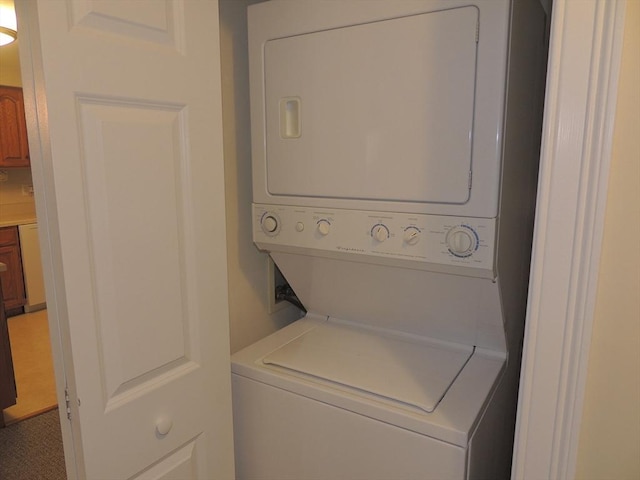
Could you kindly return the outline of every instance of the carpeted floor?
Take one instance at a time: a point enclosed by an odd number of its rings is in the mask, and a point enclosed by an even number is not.
[[[0,480],[66,480],[66,474],[59,419],[59,413],[56,409],[0,429]]]

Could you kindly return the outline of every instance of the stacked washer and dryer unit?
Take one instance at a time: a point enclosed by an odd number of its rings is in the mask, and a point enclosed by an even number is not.
[[[276,0],[248,7],[254,204],[253,233],[256,246],[270,254],[308,311],[306,316],[232,356],[236,464],[238,479],[351,480],[509,478],[531,240],[544,83],[546,16],[538,0],[289,1]]]

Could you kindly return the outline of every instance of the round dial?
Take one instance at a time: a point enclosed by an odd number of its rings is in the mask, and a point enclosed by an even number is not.
[[[266,212],[261,219],[261,227],[265,234],[272,236],[275,235],[279,232],[280,223],[278,218],[276,214],[270,212]]]
[[[381,224],[376,224],[372,229],[371,233],[373,238],[379,242],[383,242],[389,238],[389,231],[387,227],[385,225]]]
[[[317,223],[317,230],[320,235],[325,236],[329,234],[330,230],[330,225],[329,221],[322,219],[324,220],[319,220]]]
[[[403,237],[404,242],[409,245],[414,245],[418,243],[420,239],[421,231],[416,227],[409,227],[405,229]]]
[[[465,225],[461,225],[451,229],[447,234],[446,238],[446,242],[450,252],[459,257],[465,257],[469,256],[477,249],[478,243],[478,238],[476,232],[470,227]]]

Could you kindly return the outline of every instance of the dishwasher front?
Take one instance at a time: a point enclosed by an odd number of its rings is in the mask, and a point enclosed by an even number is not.
[[[46,301],[39,242],[38,233],[38,223],[19,225],[19,233],[22,262],[27,300],[24,308],[26,313],[40,310],[46,307]]]

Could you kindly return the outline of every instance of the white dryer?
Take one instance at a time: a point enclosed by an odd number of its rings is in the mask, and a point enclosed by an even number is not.
[[[485,0],[481,1],[441,0],[302,2],[277,0],[249,7],[249,32],[254,199],[253,230],[256,246],[269,252],[309,313],[303,318],[232,356],[235,449],[238,479],[245,479],[433,479],[505,478],[509,476],[522,331],[524,319],[546,56],[544,11],[537,0]]]

